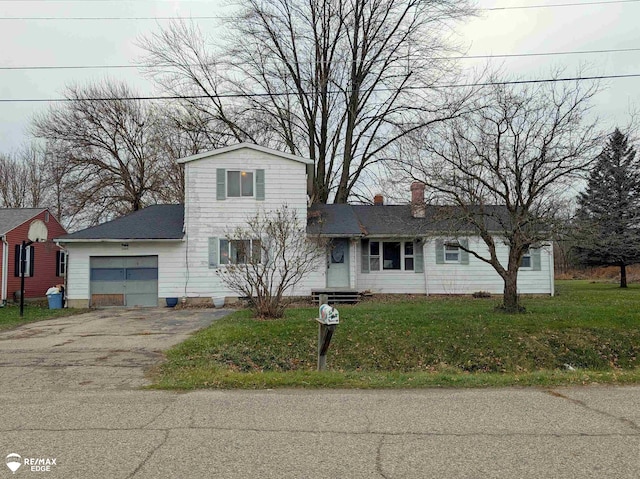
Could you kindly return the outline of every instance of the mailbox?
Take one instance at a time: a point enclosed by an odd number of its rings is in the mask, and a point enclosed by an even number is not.
[[[325,325],[335,325],[339,324],[339,314],[338,310],[327,304],[322,304],[319,308],[319,317],[318,321]]]

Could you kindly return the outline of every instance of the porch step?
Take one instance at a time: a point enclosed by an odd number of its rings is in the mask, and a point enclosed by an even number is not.
[[[319,296],[322,294],[327,295],[329,304],[343,303],[344,304],[354,304],[359,302],[361,298],[361,294],[355,290],[314,290],[311,292],[312,302],[315,304],[319,304]]]

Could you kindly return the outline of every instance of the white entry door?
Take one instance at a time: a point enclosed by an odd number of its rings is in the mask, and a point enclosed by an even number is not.
[[[332,240],[328,250],[329,256],[327,263],[327,288],[349,288],[350,284],[349,277],[349,239],[336,238]]]

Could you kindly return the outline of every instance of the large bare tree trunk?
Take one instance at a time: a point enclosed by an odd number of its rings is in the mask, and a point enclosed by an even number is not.
[[[504,285],[503,308],[506,313],[516,313],[522,311],[522,309],[519,303],[519,299],[517,291],[517,272],[512,272],[508,271],[503,279],[504,279]]]

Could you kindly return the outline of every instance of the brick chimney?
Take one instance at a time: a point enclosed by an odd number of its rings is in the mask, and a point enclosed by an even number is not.
[[[374,205],[376,206],[380,206],[384,205],[384,199],[383,195],[379,194],[376,194],[374,197]]]
[[[424,196],[425,186],[423,182],[414,181],[411,185],[411,213],[414,218],[425,218],[426,214],[426,208]]]

